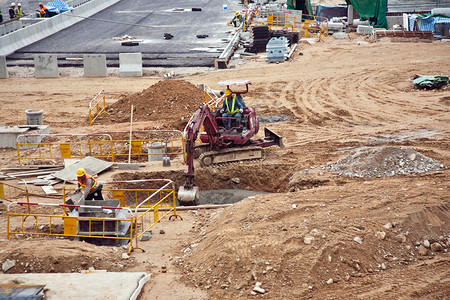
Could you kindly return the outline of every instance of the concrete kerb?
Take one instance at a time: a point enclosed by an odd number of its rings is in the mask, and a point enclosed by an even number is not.
[[[81,21],[86,17],[88,17],[120,1],[121,0],[92,0],[75,8],[71,11],[66,12],[50,18],[44,19],[40,22],[30,25],[7,34],[0,37],[0,56],[7,56],[13,53],[17,50],[31,44],[72,25]]]

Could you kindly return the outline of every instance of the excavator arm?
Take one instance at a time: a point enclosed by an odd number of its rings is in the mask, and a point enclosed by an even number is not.
[[[193,182],[194,174],[194,151],[195,143],[203,125],[203,128],[209,137],[210,143],[213,148],[219,140],[218,135],[218,129],[212,113],[207,105],[202,105],[197,109],[191,122],[188,124],[186,136],[186,150],[187,158],[186,156],[187,171],[185,175],[186,179],[185,184],[181,186],[178,192],[178,199],[181,205],[196,205],[198,198],[198,187],[195,186]]]

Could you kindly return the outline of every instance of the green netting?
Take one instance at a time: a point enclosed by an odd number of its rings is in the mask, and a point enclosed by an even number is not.
[[[387,5],[387,0],[346,0],[347,4],[351,4],[354,8],[359,14],[362,19],[368,19],[375,27],[388,29],[386,17]]]
[[[288,0],[286,1],[287,7],[287,9],[294,10],[302,10],[302,14],[307,14],[312,15],[312,9],[311,5],[310,0]]]
[[[426,75],[415,75],[413,82],[414,87],[418,89],[438,89],[449,84],[449,77],[445,75],[441,74],[441,75],[434,76]]]

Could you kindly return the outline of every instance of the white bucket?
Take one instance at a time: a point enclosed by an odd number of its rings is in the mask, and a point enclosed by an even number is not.
[[[223,4],[223,10],[227,10],[227,4]]]

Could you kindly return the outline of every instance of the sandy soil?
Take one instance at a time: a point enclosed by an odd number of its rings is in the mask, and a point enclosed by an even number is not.
[[[411,83],[415,74],[431,75],[450,74],[450,44],[441,42],[425,43],[416,40],[409,42],[385,38],[375,42],[352,34],[349,39],[339,40],[329,37],[312,45],[300,43],[291,61],[278,64],[267,64],[262,57],[243,60],[228,70],[199,71],[195,74],[174,76],[194,85],[202,83],[218,90],[217,82],[228,79],[248,79],[252,81],[250,92],[245,97],[246,105],[255,107],[259,116],[287,116],[287,121],[265,124],[284,138],[285,149],[269,148],[264,161],[196,170],[196,182],[203,190],[234,187],[271,193],[247,198],[229,207],[213,210],[181,211],[184,220],[163,221],[156,227],[150,240],[139,244],[145,251],[135,250],[127,260],[120,257],[126,249],[103,247],[68,240],[14,237],[7,242],[4,229],[1,233],[0,263],[10,259],[18,261],[7,273],[38,272],[74,272],[91,267],[116,271],[145,271],[153,274],[152,280],[145,286],[141,299],[242,299],[253,298],[276,299],[328,298],[343,299],[445,299],[450,293],[449,251],[450,243],[449,181],[450,147],[450,87],[439,90],[415,90]],[[112,76],[107,78],[61,77],[57,79],[42,79],[14,77],[1,81],[1,122],[7,124],[25,124],[25,109],[44,110],[44,123],[50,125],[52,133],[82,133],[107,130],[128,130],[130,124],[105,120],[89,128],[87,118],[87,103],[103,88],[106,92],[108,105],[135,97],[161,80],[162,76],[147,76],[140,78],[121,78]],[[181,108],[164,111],[165,99],[149,97],[149,101],[161,103],[160,112],[134,124],[134,129],[146,129],[169,125],[165,122],[168,115],[179,121],[187,112]],[[131,176],[170,178],[182,185],[184,166],[170,171],[147,169],[138,173],[117,171],[106,176],[124,178]],[[2,149],[0,163],[3,167],[17,164],[15,150]],[[44,198],[38,187],[32,187],[35,200],[42,202],[59,202],[56,198]],[[1,228],[6,228],[6,203],[2,203]],[[70,257],[59,259],[66,248],[70,248]],[[357,164],[358,173],[350,167]],[[240,178],[238,185],[231,178]]]

